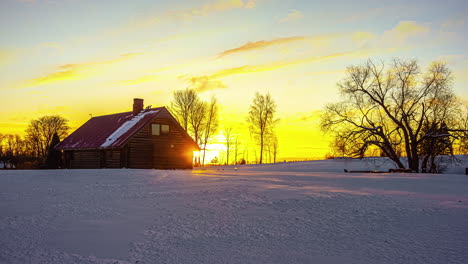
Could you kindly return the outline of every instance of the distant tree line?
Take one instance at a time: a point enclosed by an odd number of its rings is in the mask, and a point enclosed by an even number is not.
[[[218,113],[218,106],[217,99],[213,96],[209,102],[202,101],[197,93],[194,89],[186,88],[188,89],[178,90],[173,93],[173,98],[170,109],[173,114],[181,125],[201,148],[201,156],[195,159],[195,166],[202,166],[207,163],[206,158],[207,145],[214,142],[220,127]],[[276,135],[274,129],[278,121],[276,117],[276,105],[269,94],[264,95],[257,93],[250,108],[246,121],[248,122],[251,137],[258,146],[258,157],[255,150],[255,163],[265,163],[265,153],[269,162],[276,162],[278,151],[278,140]],[[221,133],[226,148],[225,155],[222,164],[226,165],[235,164],[243,164],[247,163],[249,150],[247,145],[241,150],[240,134],[233,129],[233,127],[223,126],[224,128]],[[209,162],[218,164],[221,160],[217,157]]]
[[[322,129],[334,137],[333,146],[336,152],[343,156],[362,157],[372,155],[376,150],[380,152],[380,156],[388,157],[400,168],[408,168],[417,172],[440,172],[444,167],[437,162],[437,157],[443,155],[453,155],[455,151],[454,146],[458,145],[458,151],[465,154],[467,150],[468,112],[462,108],[451,88],[452,80],[452,75],[445,63],[433,62],[427,70],[423,72],[415,60],[401,60],[395,59],[388,68],[383,62],[377,63],[370,60],[362,65],[348,67],[346,76],[338,85],[342,100],[336,103],[328,104],[325,108],[321,124]]]
[[[60,142],[60,138],[67,136],[69,131],[68,120],[58,115],[48,115],[30,121],[23,137],[17,134],[0,134],[0,160],[2,168],[60,168],[60,152],[56,151],[53,147]]]

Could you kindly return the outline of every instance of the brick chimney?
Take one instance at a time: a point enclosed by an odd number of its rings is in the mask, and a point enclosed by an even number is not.
[[[135,116],[139,114],[143,109],[144,104],[144,100],[139,98],[134,98],[133,109],[133,115]]]

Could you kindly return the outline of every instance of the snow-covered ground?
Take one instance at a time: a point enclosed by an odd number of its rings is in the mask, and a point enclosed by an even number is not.
[[[422,174],[396,174],[342,173],[343,169],[369,169],[386,170],[378,161],[330,160],[255,166],[239,166],[237,171],[231,166],[189,171],[139,170],[126,169],[25,171],[0,170],[0,263],[255,263],[468,263],[468,176],[461,174],[426,175]]]

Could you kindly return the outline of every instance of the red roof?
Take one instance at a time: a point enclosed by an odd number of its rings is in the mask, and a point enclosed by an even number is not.
[[[93,117],[66,138],[56,146],[56,149],[62,150],[67,149],[96,149],[119,148],[123,146],[127,140],[158,115],[164,107],[147,109],[135,116],[131,112],[127,112],[95,117]]]

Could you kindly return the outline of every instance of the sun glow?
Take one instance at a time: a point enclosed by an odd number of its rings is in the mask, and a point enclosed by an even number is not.
[[[368,9],[358,2],[352,6],[331,1],[320,3],[306,0],[290,1],[219,0],[195,1],[136,1],[123,1],[116,6],[110,1],[43,1],[0,1],[0,12],[3,24],[15,26],[1,28],[4,37],[0,42],[0,134],[23,134],[31,120],[46,115],[58,114],[68,119],[73,130],[85,123],[90,117],[129,111],[131,98],[142,98],[154,107],[171,105],[173,91],[189,87],[195,89],[206,102],[214,95],[219,103],[220,131],[203,152],[194,155],[205,159],[206,165],[217,160],[217,164],[224,164],[227,155],[222,132],[222,128],[232,126],[240,141],[238,159],[244,158],[249,162],[256,162],[259,148],[249,133],[246,118],[255,93],[270,93],[276,104],[279,121],[276,131],[279,143],[278,161],[323,158],[329,150],[330,139],[320,131],[320,111],[327,103],[336,102],[339,92],[336,84],[345,77],[347,66],[361,64],[369,58],[388,61],[394,58],[416,58],[423,65],[432,60],[445,60],[454,74],[453,87],[456,94],[465,100],[468,96],[468,53],[464,45],[467,41],[465,21],[466,6],[458,3],[443,6],[435,1],[422,5],[414,1],[407,5],[389,7],[377,3],[375,9]],[[235,147],[231,147],[229,162],[233,164]],[[420,14],[432,14],[428,16],[412,14],[409,10],[420,10]],[[406,14],[403,20],[396,19],[402,12]],[[310,27],[325,23],[327,27]],[[81,23],[74,23],[79,16]]]

